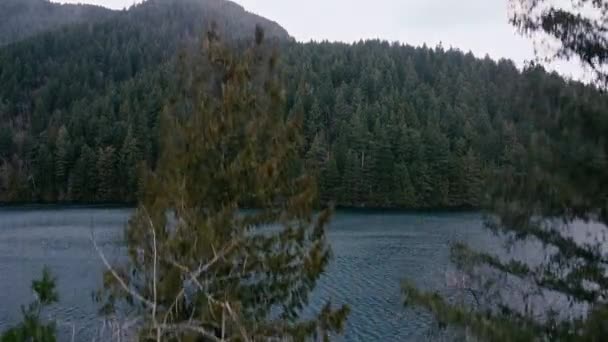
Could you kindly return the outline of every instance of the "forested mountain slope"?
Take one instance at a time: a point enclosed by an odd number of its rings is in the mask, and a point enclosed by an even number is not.
[[[114,12],[99,6],[85,5],[62,4],[52,3],[47,0],[2,0],[0,3],[0,46],[24,39],[42,32],[52,30],[70,24],[85,22],[92,22],[109,18]]]
[[[4,99],[5,107],[0,109],[0,118],[7,116],[20,116],[30,118],[33,128],[44,129],[49,113],[69,107],[73,101],[89,96],[97,95],[112,84],[129,80],[142,71],[154,68],[166,62],[177,53],[178,49],[197,39],[216,21],[219,31],[230,39],[241,39],[251,36],[256,24],[260,24],[268,32],[269,36],[281,39],[289,39],[288,33],[274,23],[244,11],[242,7],[224,0],[150,0],[125,12],[121,12],[109,19],[99,23],[75,25],[60,31],[45,33],[33,39],[12,45],[0,50],[0,100]]]
[[[89,25],[76,25],[0,49],[0,201],[133,201],[138,188],[138,166],[153,166],[157,156],[159,114],[178,89],[174,58],[180,48],[194,42],[215,19],[225,40],[252,39],[255,23],[261,23],[268,36],[278,38],[286,91],[286,113],[304,115],[300,165],[318,174],[321,200],[348,206],[427,208],[436,207],[478,207],[483,199],[485,179],[506,168],[517,170],[522,153],[542,132],[531,118],[562,113],[602,113],[608,104],[605,97],[594,89],[535,68],[521,72],[508,60],[496,61],[441,48],[414,47],[377,41],[362,42],[352,45],[333,43],[296,44],[280,26],[245,12],[240,6],[221,0],[151,0],[103,22]]]
[[[538,67],[521,72],[508,60],[479,59],[459,51],[424,47],[418,48],[378,41],[370,41],[349,45],[330,43],[294,44],[285,49],[290,111],[305,113],[304,128],[306,143],[303,153],[304,164],[320,173],[321,197],[348,206],[400,207],[419,208],[478,207],[489,190],[485,181],[508,169],[515,178],[521,175],[524,152],[546,137],[548,132],[543,123],[561,117],[563,123],[578,117],[596,121],[607,120],[608,99],[594,88],[567,81]]]

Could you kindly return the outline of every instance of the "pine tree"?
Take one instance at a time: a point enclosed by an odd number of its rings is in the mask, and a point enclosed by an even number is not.
[[[86,175],[87,171],[86,166],[86,162],[81,151],[81,154],[75,163],[71,173],[70,174],[68,189],[68,199],[74,201],[82,201],[86,200]]]
[[[430,183],[432,188],[428,204],[434,207],[442,207],[448,205],[449,184],[448,176],[449,164],[449,141],[445,135],[441,133],[436,123],[432,123],[424,132],[423,140],[425,153],[424,156],[428,166],[428,174]]]
[[[419,204],[418,200],[416,196],[416,192],[411,179],[409,171],[405,163],[398,163],[395,167],[394,181],[395,187],[394,192],[395,204],[403,208],[416,208]]]
[[[339,197],[343,190],[341,184],[342,178],[335,159],[332,155],[327,163],[327,167],[323,171],[321,179],[320,190],[321,192],[320,197],[322,203],[338,202],[339,204],[340,197]]]
[[[349,150],[346,157],[345,169],[343,175],[341,184],[343,184],[344,190],[340,197],[340,203],[349,206],[357,206],[361,203],[360,201],[358,187],[359,189],[359,185],[360,163],[357,157],[357,153],[351,150]]]
[[[51,151],[47,144],[42,140],[36,150],[33,165],[35,170],[33,180],[38,185],[36,189],[38,193],[38,199],[45,201],[50,201],[55,197],[54,190],[54,174],[55,167]],[[41,140],[45,139],[45,137],[41,137]]]
[[[97,169],[97,159],[95,154],[93,150],[88,145],[84,145],[81,151],[80,160],[81,158],[84,171],[81,177],[84,179],[83,192],[83,196],[82,196],[85,201],[95,201],[98,187],[98,181],[99,177],[98,174],[102,171]]]
[[[41,280],[34,280],[31,287],[36,296],[36,300],[27,306],[22,307],[23,321],[15,326],[0,334],[0,342],[19,342],[23,341],[42,342],[54,342],[57,340],[56,335],[56,322],[51,322],[45,323],[41,317],[43,309],[57,302],[59,298],[55,288],[56,286],[56,279],[52,277],[50,272],[45,266]]]
[[[374,183],[374,201],[376,206],[383,207],[389,207],[394,205],[394,171],[395,162],[386,131],[380,127],[374,140],[377,142],[372,155],[373,165],[372,175]]]
[[[314,179],[291,166],[297,157],[298,124],[284,117],[280,87],[274,77],[275,55],[267,57],[259,29],[256,33],[256,45],[246,50],[242,57],[235,57],[210,35],[205,44],[208,61],[186,64],[193,78],[182,78],[183,96],[176,99],[164,117],[162,153],[155,170],[147,173],[141,203],[126,229],[129,258],[126,267],[106,274],[105,289],[98,294],[106,312],[129,306],[143,319],[139,331],[141,338],[188,340],[288,340],[327,339],[333,333],[341,331],[348,310],[345,306],[335,311],[329,302],[314,316],[302,317],[311,290],[327,265],[330,255],[324,228],[331,213],[327,210],[313,216],[313,205],[316,194]],[[256,211],[243,211],[243,207],[256,207]],[[210,93],[200,90],[214,88]]]
[[[347,96],[347,92],[349,88],[348,84],[343,83],[336,91],[336,100],[334,108],[334,115],[338,123],[342,123],[347,122],[352,116],[352,108],[348,101]]]
[[[313,140],[311,145],[305,157],[307,170],[312,174],[316,175],[320,175],[324,168],[327,160],[327,145],[325,141],[323,133],[318,133]]]
[[[482,206],[483,183],[482,166],[478,156],[474,153],[472,149],[469,149],[466,154],[462,158],[462,165],[464,165],[464,178],[463,182],[465,190],[463,192],[463,196],[465,199],[463,204],[468,207],[473,208],[478,208]]]
[[[467,174],[467,168],[465,156],[466,150],[466,141],[462,138],[458,138],[455,143],[448,160],[448,170],[446,170],[449,182],[449,205],[455,207],[463,207],[467,202],[467,186],[466,182]]]
[[[608,129],[608,115],[605,108],[588,102],[574,106],[566,105],[599,90],[581,87],[576,91],[562,92],[544,82],[552,78],[536,65],[524,70],[523,77],[531,83],[525,85],[516,101],[529,103],[529,112],[515,113],[512,119],[501,122],[502,131],[488,133],[487,142],[500,142],[486,151],[499,156],[497,167],[488,179],[490,187],[486,227],[506,241],[504,248],[474,249],[463,242],[452,245],[451,258],[463,281],[458,289],[470,295],[469,300],[453,301],[454,293],[426,292],[407,282],[403,286],[407,304],[419,306],[429,310],[443,327],[460,328],[474,340],[489,341],[603,341],[608,333],[608,307],[606,300],[608,285],[605,235],[608,224],[607,188],[608,183],[605,133]],[[565,2],[514,0],[517,6],[511,22],[525,33],[544,33],[560,42],[555,57],[568,59],[575,55],[594,70],[600,85],[606,86],[608,55],[606,35],[606,1],[569,1]],[[464,157],[469,174],[465,182],[471,191],[469,198],[476,198],[478,163],[476,154],[469,150]],[[511,251],[534,248],[535,258],[524,258]],[[548,101],[538,101],[539,97],[561,102],[563,106],[552,108]],[[586,230],[583,223],[594,223]],[[529,119],[524,125],[516,122]]]
[[[71,145],[68,131],[65,126],[61,126],[58,132],[55,149],[55,159],[54,157],[55,167],[54,174],[56,178],[56,185],[60,200],[64,199],[67,191],[67,182],[69,174],[69,152]]]
[[[97,177],[96,182],[97,184],[96,193],[98,201],[107,202],[113,201],[117,198],[115,196],[116,170],[117,162],[115,149],[110,146],[103,148],[99,148],[97,154],[97,163],[96,161]]]
[[[138,170],[141,159],[138,159],[139,154],[137,140],[133,137],[130,131],[125,138],[124,142],[120,151],[120,170],[124,186],[121,198],[131,201],[135,200],[135,195],[137,194],[138,176]]]
[[[604,67],[608,62],[608,41],[604,33],[608,30],[608,25],[606,20],[608,5],[605,1],[591,0],[573,0],[561,2],[542,0],[508,0],[517,4],[514,8],[516,9],[510,18],[510,22],[523,34],[533,37],[549,38],[559,42],[556,49],[549,51],[549,56],[539,56],[541,60],[551,59],[556,60],[578,58],[580,63],[592,71],[600,85],[604,87],[608,86],[608,73]]]
[[[306,140],[306,146],[312,146],[314,140],[321,131],[323,116],[322,110],[319,102],[315,100],[312,104],[310,109],[306,113],[304,120],[304,136]]]

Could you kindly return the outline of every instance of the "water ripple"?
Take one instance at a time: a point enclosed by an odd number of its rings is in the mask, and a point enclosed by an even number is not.
[[[429,341],[430,315],[403,308],[399,283],[409,277],[425,287],[442,282],[442,273],[447,265],[448,242],[458,238],[473,240],[480,234],[480,216],[475,214],[436,214],[430,215],[338,212],[328,232],[334,256],[328,269],[321,279],[304,314],[312,314],[320,309],[328,298],[336,305],[348,304],[351,308],[345,335],[337,340],[352,341]],[[91,244],[91,231],[95,231],[96,239],[111,259],[125,254],[121,244],[122,230],[131,211],[126,209],[81,208],[71,209],[0,210],[0,330],[19,321],[20,306],[32,300],[33,295],[29,287],[32,280],[39,275],[43,265],[47,264],[58,278],[60,304],[51,308],[46,314],[62,323],[59,327],[62,336],[69,336],[73,325],[79,341],[101,328],[96,306],[91,299],[91,292],[100,286],[103,267]]]

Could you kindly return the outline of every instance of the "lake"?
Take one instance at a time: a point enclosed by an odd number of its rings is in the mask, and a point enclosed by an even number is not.
[[[333,303],[350,305],[351,309],[343,341],[415,341],[432,339],[433,322],[428,314],[403,307],[399,283],[406,278],[412,279],[425,288],[440,288],[445,285],[445,273],[448,266],[449,242],[463,240],[475,245],[485,245],[492,237],[482,229],[482,215],[475,213],[406,213],[375,211],[337,211],[327,233],[333,250],[333,261],[312,296],[311,308],[320,308],[322,298],[331,298]],[[30,287],[31,281],[40,276],[43,265],[48,265],[58,280],[60,303],[49,310],[48,315],[59,321],[62,334],[71,333],[71,325],[75,326],[77,341],[85,339],[102,324],[96,313],[97,308],[91,298],[91,292],[100,287],[103,265],[92,245],[90,232],[95,231],[95,238],[108,257],[122,255],[121,242],[123,229],[133,209],[77,207],[26,207],[0,209],[0,332],[20,320],[20,306],[29,303],[33,297]]]

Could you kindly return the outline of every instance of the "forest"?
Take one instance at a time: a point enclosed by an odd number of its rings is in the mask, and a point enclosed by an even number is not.
[[[318,175],[319,203],[332,202],[341,207],[424,208],[477,208],[483,205],[490,184],[486,181],[504,169],[521,167],[523,155],[543,132],[535,118],[567,112],[573,116],[595,113],[608,105],[598,89],[547,72],[537,65],[520,70],[509,60],[498,61],[443,47],[418,47],[383,41],[363,41],[353,44],[321,42],[297,43],[277,24],[250,13],[234,3],[217,0],[160,1],[151,0],[124,11],[112,12],[102,19],[62,26],[0,48],[0,202],[108,202],[131,203],[137,200],[142,168],[155,167],[158,158],[160,117],[180,89],[176,86],[179,55],[198,43],[198,38],[213,24],[226,40],[238,43],[253,37],[255,24],[260,24],[270,39],[269,47],[278,51],[285,102],[285,115],[302,117],[298,166]]]

